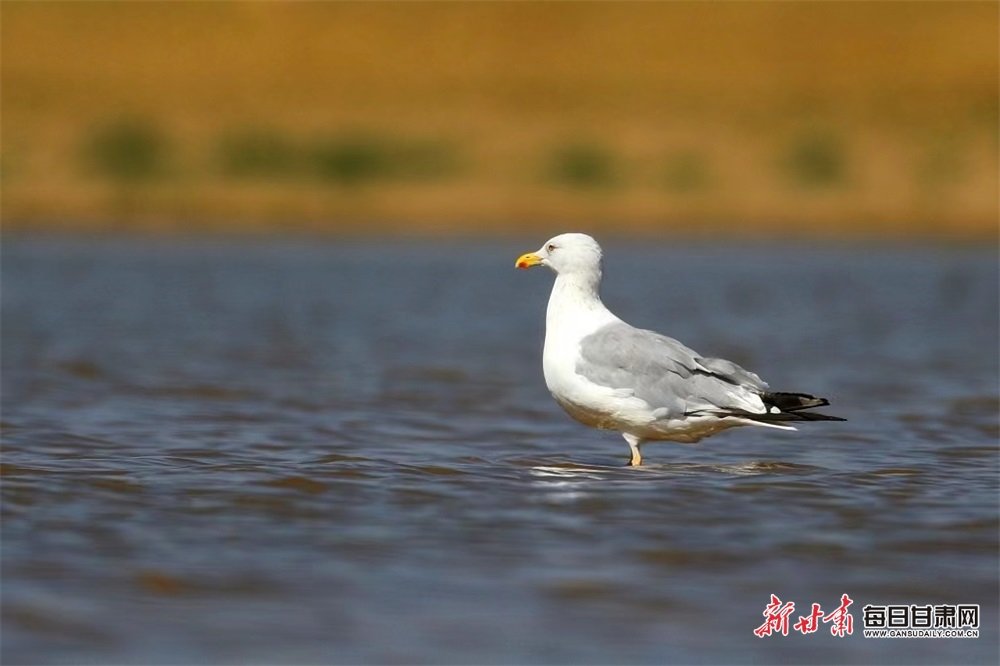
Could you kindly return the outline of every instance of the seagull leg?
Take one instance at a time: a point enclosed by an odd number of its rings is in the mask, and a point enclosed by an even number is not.
[[[643,440],[637,436],[627,433],[622,433],[624,438],[629,445],[631,452],[631,456],[628,465],[631,466],[639,466],[642,459],[639,448]]]

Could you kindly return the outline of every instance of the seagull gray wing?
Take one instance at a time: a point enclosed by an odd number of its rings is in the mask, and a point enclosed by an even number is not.
[[[727,360],[702,357],[675,339],[647,330],[637,329],[624,323],[612,323],[582,339],[576,373],[601,386],[627,390],[650,405],[657,413],[657,418],[671,418],[702,410],[757,407],[760,403],[757,396],[768,387],[758,376]]]
[[[715,358],[698,358],[697,361],[711,372],[711,374],[728,382],[750,388],[766,391],[769,386],[758,375],[745,369],[733,362],[725,359]]]

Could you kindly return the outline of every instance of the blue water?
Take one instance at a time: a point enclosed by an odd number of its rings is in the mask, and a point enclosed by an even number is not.
[[[998,663],[998,274],[994,251],[930,248],[606,244],[605,302],[627,321],[672,335],[705,354],[728,357],[760,373],[775,388],[827,396],[847,423],[815,424],[795,434],[751,427],[727,432],[693,447],[647,444],[642,468],[624,468],[628,449],[617,434],[587,430],[564,415],[545,391],[539,362],[549,273],[513,271],[513,258],[545,239],[522,243],[7,239],[3,243],[2,399],[2,661],[11,664],[204,663]],[[981,604],[981,635],[975,639],[865,639],[861,634],[864,604]],[[813,635],[754,637],[771,593],[796,603],[793,621],[815,601],[831,612],[845,592],[853,599],[854,635],[835,639],[826,625]]]

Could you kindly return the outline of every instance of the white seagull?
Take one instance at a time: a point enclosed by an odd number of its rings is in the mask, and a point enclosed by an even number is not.
[[[636,329],[612,313],[599,297],[602,251],[595,239],[583,233],[566,233],[550,239],[538,251],[521,255],[514,264],[522,270],[541,265],[549,267],[557,274],[547,307],[543,368],[546,384],[554,399],[571,417],[590,427],[620,431],[631,449],[630,465],[641,465],[640,445],[650,440],[692,443],[730,427],[752,425],[794,430],[790,422],[817,421],[842,421],[846,419],[803,410],[829,405],[828,400],[801,393],[772,392],[757,375],[728,360],[704,357],[675,339],[648,330]]]

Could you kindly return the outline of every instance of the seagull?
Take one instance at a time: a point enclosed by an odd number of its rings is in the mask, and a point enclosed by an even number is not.
[[[828,400],[803,393],[772,392],[759,376],[726,359],[704,357],[675,339],[651,331],[633,327],[609,311],[598,294],[602,275],[602,249],[592,236],[580,233],[566,233],[551,238],[539,250],[521,255],[514,264],[519,270],[545,265],[557,274],[548,303],[543,358],[545,384],[558,404],[572,417],[587,426],[620,432],[630,447],[629,465],[638,466],[642,460],[640,446],[649,441],[692,443],[729,428],[749,425],[794,430],[793,422],[846,420],[807,410],[828,405]]]

